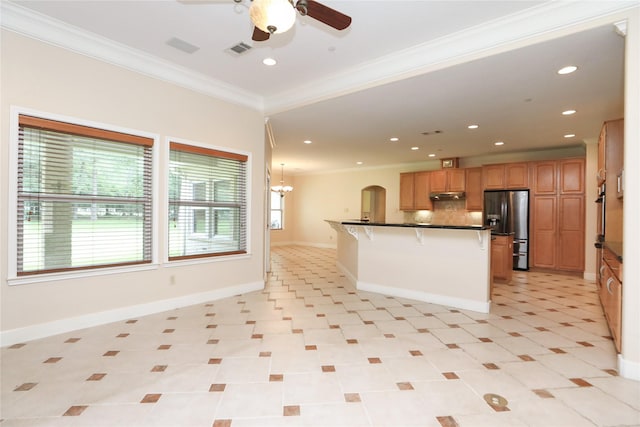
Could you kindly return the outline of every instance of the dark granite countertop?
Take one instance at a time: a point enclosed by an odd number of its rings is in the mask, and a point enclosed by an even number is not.
[[[623,262],[623,246],[622,242],[616,242],[606,241],[606,240],[601,244],[611,252],[617,257],[619,262]]]
[[[396,227],[419,228],[451,229],[474,230],[486,230],[491,228],[487,226],[477,225],[446,225],[442,224],[420,223],[390,223],[372,222],[352,219],[350,220],[339,220],[335,222],[345,225],[377,226],[386,227]]]

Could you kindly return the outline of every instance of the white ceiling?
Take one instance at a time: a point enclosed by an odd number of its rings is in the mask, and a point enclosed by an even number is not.
[[[235,4],[232,0],[80,1],[3,1],[3,27],[43,39],[52,38],[59,44],[67,44],[41,28],[54,28],[83,38],[82,46],[68,46],[82,52],[134,68],[155,68],[148,72],[265,112],[275,142],[273,165],[284,163],[288,174],[428,161],[427,153],[434,153],[438,158],[479,156],[497,153],[565,147],[596,139],[603,121],[623,116],[623,70],[624,40],[609,22],[587,25],[593,18],[638,6],[637,1],[550,2],[546,1],[328,1],[321,2],[352,17],[353,23],[347,30],[337,31],[310,18],[298,16],[294,29],[264,42],[253,42],[247,4]],[[174,37],[200,48],[191,55],[165,44]],[[239,57],[227,50],[241,41],[253,47]],[[555,73],[560,67],[575,64],[579,71],[563,77]],[[261,63],[267,55],[278,60],[278,65],[268,68]],[[567,118],[560,113],[570,107],[578,112]],[[477,123],[480,128],[471,132],[465,126]],[[501,148],[492,144],[497,140],[506,142]],[[399,137],[399,142],[389,143],[389,137]],[[125,60],[125,53],[138,61]],[[577,136],[565,139],[567,132]]]

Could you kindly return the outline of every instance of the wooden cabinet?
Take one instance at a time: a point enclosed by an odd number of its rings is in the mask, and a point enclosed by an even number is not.
[[[624,119],[605,121],[602,127],[598,142],[598,169],[597,173],[598,187],[605,181],[611,183],[612,178],[617,178],[618,173],[622,170],[623,166],[624,136]]]
[[[584,272],[585,222],[584,159],[565,159],[567,160],[534,162],[531,166],[531,224],[531,255],[530,265],[533,267],[578,272]]]
[[[499,236],[492,236],[491,247],[491,267],[493,279],[509,282],[512,278],[513,266],[513,236]]]
[[[425,171],[421,172],[416,172],[414,175],[414,208],[417,210],[432,210],[432,202],[430,198],[430,173]]]
[[[507,189],[525,189],[529,187],[528,177],[528,173],[529,167],[528,163],[511,163],[505,165],[505,181]]]
[[[431,192],[461,192],[466,190],[465,180],[465,169],[453,168],[455,169],[445,169],[433,171],[431,173]]]
[[[531,190],[534,195],[555,195],[557,192],[557,161],[541,161],[532,163],[532,186]]]
[[[399,206],[400,210],[414,210],[414,175],[416,174],[412,173],[400,173],[400,199]]]
[[[428,210],[432,209],[432,203],[429,197],[430,189],[430,172],[426,171],[422,172],[418,172],[400,173],[400,210],[406,210],[410,211],[415,210]]]
[[[503,164],[498,164],[494,165],[487,165],[483,166],[483,174],[484,188],[490,190],[498,190],[505,189],[505,182],[504,178],[505,168]]]
[[[466,191],[466,199],[465,206],[467,211],[482,211],[483,209],[484,198],[482,177],[483,173],[483,167],[477,167],[475,168],[469,168],[465,169]]]
[[[561,195],[568,194],[584,194],[585,190],[584,184],[585,174],[585,163],[583,159],[569,159],[558,162],[559,192]]]
[[[624,134],[623,136],[624,121],[622,119],[606,122],[606,142],[605,165],[606,174],[605,207],[605,241],[623,242],[623,178],[622,174],[624,167]]]
[[[529,168],[528,163],[524,162],[518,163],[499,164],[489,165],[484,165],[483,171],[484,188],[490,190],[517,189],[525,189],[529,187]]]
[[[601,262],[599,290],[600,298],[606,319],[617,350],[619,353],[621,348],[621,325],[622,303],[622,264],[617,256],[609,249],[606,246],[602,251],[602,258]]]
[[[557,221],[557,198],[554,194],[553,196],[535,196],[532,198],[531,217],[532,229],[530,245],[531,249],[531,256],[530,263],[531,267],[546,268],[552,269],[555,268],[556,251]]]
[[[584,223],[585,209],[584,195],[571,195],[558,197],[558,238],[556,262],[556,268],[561,270],[576,271],[583,271],[584,267],[585,240],[584,235],[585,227]]]

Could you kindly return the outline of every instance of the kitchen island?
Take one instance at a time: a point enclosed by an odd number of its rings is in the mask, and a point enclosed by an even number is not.
[[[489,227],[468,225],[458,226],[415,223],[394,224],[349,220],[336,221],[326,220],[337,233],[337,266],[359,290],[368,291],[485,313],[490,310],[490,293],[491,231]]]

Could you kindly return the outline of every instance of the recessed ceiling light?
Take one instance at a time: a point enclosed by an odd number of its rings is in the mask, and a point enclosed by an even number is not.
[[[389,141],[394,142],[400,141],[399,140],[399,138],[397,137],[391,137],[389,140]]]
[[[575,134],[566,134],[565,133],[564,138],[572,138],[576,136]]]
[[[475,129],[479,128],[479,125],[475,124],[474,124],[467,126],[469,130],[470,129]]]
[[[562,112],[562,115],[572,115],[576,113],[576,110],[567,110]]]
[[[364,163],[361,161],[357,161],[356,163],[357,165],[361,165]]]
[[[504,142],[502,141],[498,141],[493,143],[495,144],[493,145],[500,146],[504,145]]]
[[[268,57],[268,58],[263,59],[263,64],[269,66],[273,66],[277,64],[277,61],[273,58]]]
[[[574,66],[566,66],[557,71],[557,73],[563,75],[572,73],[576,71],[578,67]]]
[[[434,157],[437,155],[433,153],[431,153],[427,155],[429,156],[427,157]]]
[[[420,147],[414,146],[410,148],[412,149],[411,150],[415,151],[420,149],[418,148]]]
[[[310,144],[313,142],[310,140],[306,140],[302,142],[304,142],[304,144]]]

